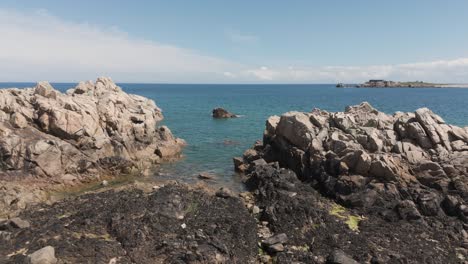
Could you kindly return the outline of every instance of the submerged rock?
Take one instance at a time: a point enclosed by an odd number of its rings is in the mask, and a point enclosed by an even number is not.
[[[216,108],[212,110],[212,114],[213,118],[234,118],[239,117],[235,114],[231,113],[228,111],[222,108]]]

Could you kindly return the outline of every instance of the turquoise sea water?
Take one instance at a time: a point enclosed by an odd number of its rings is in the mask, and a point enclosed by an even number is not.
[[[184,152],[185,157],[180,161],[162,166],[165,173],[189,180],[194,179],[199,172],[210,171],[219,175],[226,182],[232,181],[234,175],[232,161],[232,157],[239,156],[257,140],[262,138],[265,120],[272,115],[279,115],[290,110],[309,111],[315,107],[330,111],[343,111],[346,106],[368,101],[376,108],[387,113],[398,111],[413,111],[421,107],[428,107],[441,116],[446,122],[461,126],[468,126],[468,89],[449,88],[445,89],[429,88],[412,89],[408,88],[381,88],[377,89],[355,88],[338,89],[331,85],[206,85],[170,84],[118,84],[127,92],[144,96],[153,99],[162,110],[165,117],[164,124],[168,126],[175,135],[186,140],[188,144]],[[243,117],[233,119],[217,120],[211,118],[211,110],[219,106]],[[35,84],[16,83],[10,84],[0,83],[0,87],[30,87]],[[63,91],[75,85],[73,84],[52,84],[58,89]]]

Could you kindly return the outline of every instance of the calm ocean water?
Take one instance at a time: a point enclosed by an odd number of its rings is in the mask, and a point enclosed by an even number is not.
[[[343,111],[346,106],[368,101],[376,108],[387,113],[398,111],[413,111],[421,107],[428,107],[441,116],[446,122],[461,126],[468,126],[468,89],[449,88],[445,89],[430,88],[412,89],[404,88],[356,89],[350,88],[338,89],[333,85],[212,85],[164,84],[118,84],[127,92],[144,96],[153,99],[163,111],[165,117],[164,124],[168,126],[175,135],[186,140],[188,144],[184,152],[185,156],[183,160],[162,166],[165,173],[192,181],[199,172],[208,171],[218,174],[226,182],[232,181],[234,175],[232,161],[232,157],[239,156],[257,140],[262,138],[265,120],[272,115],[278,115],[291,110],[309,111],[315,107],[330,111]],[[219,105],[234,113],[242,115],[241,119],[217,120],[211,118],[211,110]],[[0,83],[0,87],[32,87],[33,83]],[[61,84],[53,84],[53,86],[63,91],[74,86],[74,84]]]

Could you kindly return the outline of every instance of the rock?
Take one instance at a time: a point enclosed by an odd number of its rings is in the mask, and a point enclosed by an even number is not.
[[[266,122],[266,128],[264,132],[264,138],[268,138],[275,135],[277,126],[280,120],[280,117],[278,116],[272,116],[268,118]]]
[[[20,113],[13,113],[10,118],[10,121],[15,128],[23,128],[27,127],[28,123],[25,117]]]
[[[441,205],[446,214],[450,216],[454,216],[458,214],[459,201],[458,200],[455,196],[449,195],[447,195],[442,202],[442,204]]]
[[[229,189],[225,187],[222,187],[215,193],[217,197],[226,198],[235,197],[234,193]]]
[[[200,174],[199,172],[198,178],[204,180],[212,180],[216,178],[217,177],[213,174],[209,172],[201,172]]]
[[[243,159],[237,160],[237,167],[242,166],[247,178],[263,167],[267,167],[271,163],[294,171],[299,179],[309,182],[321,193],[347,206],[370,209],[376,205],[383,208],[396,208],[391,217],[412,220],[439,215],[442,210],[463,218],[450,203],[442,202],[449,193],[465,204],[468,196],[468,180],[465,176],[468,169],[468,152],[467,129],[446,124],[443,119],[426,108],[422,108],[413,113],[396,112],[393,116],[380,112],[365,102],[358,105],[346,107],[345,111],[333,113],[316,109],[309,113],[289,112],[269,118],[266,123],[263,143],[245,151]]]
[[[158,123],[163,119],[162,112],[152,100],[136,95],[127,94],[109,78],[102,77],[93,82],[81,82],[74,88],[63,94],[55,90],[48,82],[39,82],[34,88],[16,89],[0,89],[0,155],[2,159],[0,169],[0,179],[22,179],[26,176],[31,176],[41,180],[46,187],[58,183],[67,185],[93,181],[101,174],[112,175],[127,173],[133,169],[144,169],[154,163],[178,158],[185,142],[173,136],[166,126],[158,127]],[[110,159],[119,160],[120,166],[110,166],[102,162]],[[77,177],[72,179],[67,174]],[[23,175],[18,177],[10,175]]]
[[[255,214],[259,214],[260,212],[260,208],[257,206],[253,206],[252,209],[252,213]]]
[[[245,170],[244,161],[242,157],[234,157],[233,159],[234,167],[235,171],[240,172],[246,171]]]
[[[10,225],[15,228],[21,228],[19,229],[28,228],[30,227],[30,223],[27,221],[17,217],[10,219]]]
[[[101,183],[101,185],[105,187],[109,185],[109,182],[107,180],[103,180]]]
[[[58,261],[55,256],[55,250],[52,246],[47,246],[34,252],[27,257],[27,263],[32,264],[54,264]]]
[[[270,246],[272,245],[281,243],[282,244],[286,243],[288,240],[288,238],[286,234],[285,233],[282,233],[275,235],[268,238],[261,242],[266,246]]]
[[[213,118],[234,118],[238,117],[238,116],[232,113],[231,113],[226,110],[222,108],[216,108],[212,110],[212,114]]]
[[[312,139],[315,135],[314,131],[314,127],[309,118],[306,114],[298,112],[289,112],[282,115],[276,129],[276,134],[284,138],[289,142],[293,144],[302,150],[306,150],[310,146]]]
[[[252,163],[254,166],[258,166],[267,165],[267,162],[263,159],[259,159],[252,161]]]
[[[360,264],[341,250],[335,250],[328,256],[326,264]]]
[[[283,244],[279,243],[275,244],[274,244],[267,247],[267,251],[271,253],[275,253],[284,251],[284,247]]]
[[[398,204],[397,209],[401,219],[410,220],[418,220],[422,218],[421,214],[419,212],[416,207],[416,206],[413,201],[409,200],[403,200]]]

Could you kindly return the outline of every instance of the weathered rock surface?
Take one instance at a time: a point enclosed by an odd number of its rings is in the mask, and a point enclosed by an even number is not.
[[[234,118],[239,117],[235,114],[231,113],[228,111],[222,108],[216,108],[212,110],[212,114],[213,118]]]
[[[221,198],[201,190],[189,188],[179,184],[170,184],[149,194],[135,189],[88,194],[72,199],[60,201],[51,206],[42,205],[23,212],[20,217],[33,223],[30,228],[21,230],[12,228],[5,230],[11,234],[7,240],[0,237],[0,263],[24,263],[28,258],[32,260],[35,253],[28,257],[30,253],[47,246],[55,248],[55,254],[48,254],[61,263],[254,263],[258,251],[255,220],[251,217],[239,198]]]
[[[286,233],[293,248],[286,245],[285,252],[297,249],[293,254],[278,254],[278,260],[322,263],[325,258],[333,259],[330,249],[320,249],[320,243],[340,249],[359,262],[386,263],[398,263],[403,260],[418,263],[427,261],[429,254],[435,263],[453,263],[466,261],[468,255],[464,245],[468,243],[467,227],[468,221],[468,150],[467,129],[446,124],[442,119],[427,108],[418,109],[415,113],[397,113],[390,115],[380,112],[366,102],[356,106],[347,107],[345,112],[332,113],[316,109],[309,113],[289,112],[279,117],[272,117],[267,120],[263,144],[257,144],[245,152],[243,158],[234,158],[236,170],[245,172],[247,182],[255,196],[256,205],[260,207],[260,219],[269,223],[270,230],[274,233]],[[359,221],[359,236],[347,235],[330,224],[330,219],[326,220],[326,209],[333,200],[353,212],[355,217],[350,219],[349,225]],[[326,240],[325,231],[337,235]],[[389,241],[398,241],[398,249]],[[426,251],[430,239],[434,244]],[[414,252],[424,252],[424,255],[417,256]],[[329,226],[321,230],[322,223]],[[310,245],[311,236],[316,242]]]
[[[70,184],[95,180],[99,174],[114,172],[125,172],[167,159],[171,159],[178,156],[184,143],[181,139],[175,138],[167,127],[156,126],[163,118],[161,111],[152,100],[136,95],[127,94],[110,79],[102,77],[95,82],[80,82],[74,89],[70,89],[64,94],[56,90],[47,82],[39,82],[34,88],[20,89],[0,89],[0,181],[16,181],[33,176],[36,181]],[[0,208],[7,206],[0,202]]]
[[[462,263],[468,256],[467,251],[463,246],[466,239],[466,225],[456,217],[448,217],[443,215],[431,216],[422,216],[412,201],[404,200],[405,210],[399,210],[409,218],[400,218],[397,211],[393,212],[393,208],[383,208],[376,212],[369,212],[361,208],[347,208],[322,195],[308,182],[302,182],[292,170],[280,168],[276,162],[265,165],[254,166],[252,171],[246,176],[246,185],[253,195],[255,205],[260,207],[260,212],[257,216],[260,223],[266,223],[258,230],[264,251],[261,255],[270,254],[276,259],[275,263],[440,263]]]

